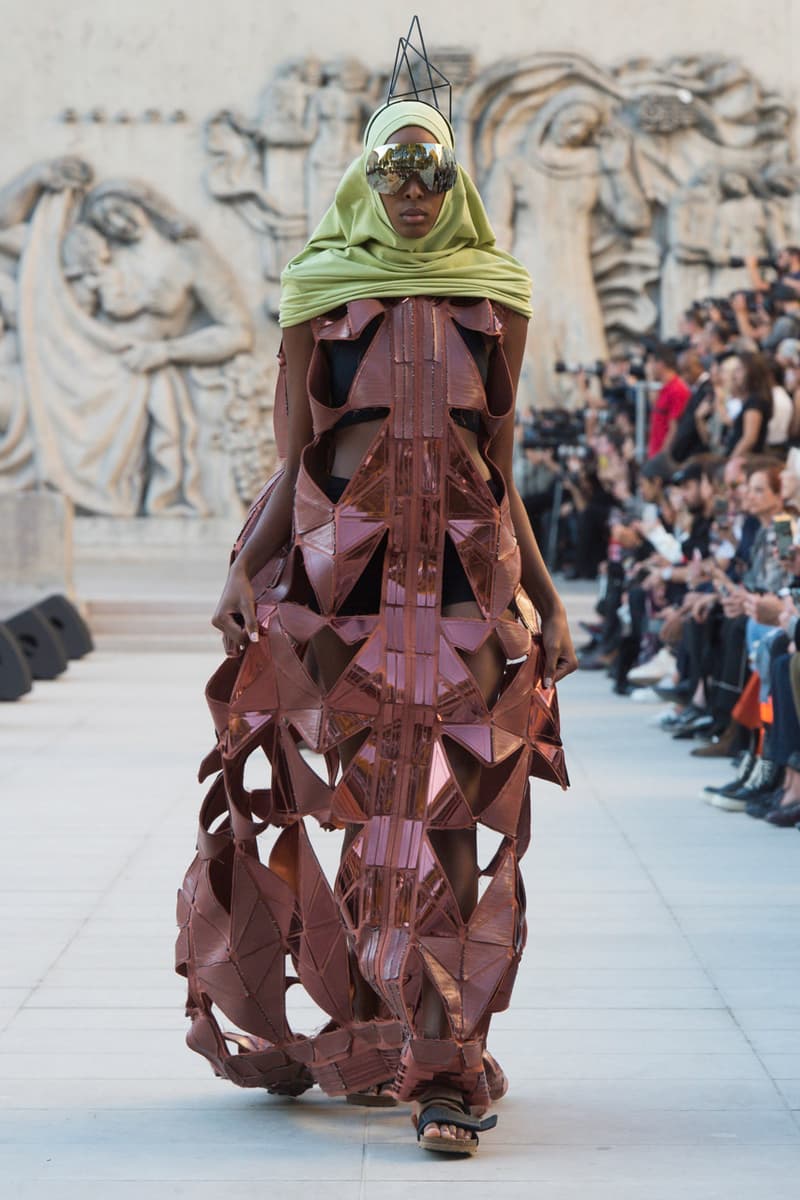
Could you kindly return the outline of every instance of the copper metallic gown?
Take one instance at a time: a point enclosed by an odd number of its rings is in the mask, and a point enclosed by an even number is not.
[[[179,893],[177,970],[188,979],[189,1045],[209,1059],[216,1073],[240,1085],[296,1095],[316,1083],[331,1096],[358,1091],[388,1080],[399,1099],[412,1099],[433,1081],[458,1088],[478,1111],[505,1092],[505,1075],[485,1048],[491,1014],[507,1007],[525,939],[524,891],[518,862],[530,838],[529,775],[567,785],[555,693],[542,687],[538,617],[520,583],[520,558],[501,475],[486,453],[489,439],[512,412],[514,397],[502,344],[507,313],[498,305],[414,297],[397,301],[363,300],[312,322],[315,344],[307,380],[315,437],[304,452],[296,489],[292,543],[254,579],[261,639],[219,668],[206,689],[218,739],[200,774],[218,772],[201,809],[198,851]],[[469,829],[479,822],[502,836],[498,850],[483,872],[489,882],[470,917],[464,921],[429,832]],[[327,433],[347,410],[378,407],[387,412],[360,466],[336,504],[325,493]],[[325,341],[356,340],[375,317],[377,329],[359,364],[343,408],[331,407]],[[451,539],[480,610],[478,618],[441,616],[442,570],[446,538]],[[351,661],[328,690],[314,681],[308,646],[324,625],[351,649]],[[306,832],[309,819],[350,829],[351,838],[332,891]],[[495,634],[506,662],[496,700],[488,707],[464,659]],[[293,1031],[286,1016],[288,987],[301,985],[331,1020],[313,1037]],[[481,476],[451,413],[456,408],[477,410],[481,418],[480,448],[491,469],[499,502]],[[440,995],[450,1030],[447,1038],[425,1037],[420,1020],[423,977]],[[382,560],[380,595],[368,612],[351,612],[347,597],[376,555]],[[466,749],[481,773],[477,800],[468,805],[449,763],[453,744]],[[485,336],[491,351],[485,386],[457,325]],[[249,791],[244,784],[245,761],[261,752],[272,767],[270,788]],[[360,1021],[353,1008],[357,972],[376,995],[376,1016]],[[342,773],[337,747],[356,734],[361,745]],[[271,826],[281,830],[266,862],[259,856],[259,836]],[[325,757],[327,781],[306,762],[308,749]],[[257,519],[274,479],[253,508],[237,549]]]

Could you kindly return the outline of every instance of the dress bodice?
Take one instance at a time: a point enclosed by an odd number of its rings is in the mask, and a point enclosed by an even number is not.
[[[411,297],[398,300],[359,300],[349,302],[344,310],[313,319],[311,323],[315,344],[308,375],[308,392],[315,435],[320,435],[357,410],[393,410],[418,404],[423,395],[432,429],[447,411],[474,410],[481,415],[490,434],[494,425],[508,415],[514,402],[508,369],[502,349],[507,313],[499,306],[485,299],[469,304],[433,297]],[[343,341],[357,347],[358,359],[346,397],[332,384],[330,348]],[[484,357],[477,351],[481,340],[486,347]]]

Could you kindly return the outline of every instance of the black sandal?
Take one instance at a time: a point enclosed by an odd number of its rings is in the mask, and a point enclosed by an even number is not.
[[[497,1123],[497,1115],[484,1118],[473,1117],[465,1103],[447,1096],[434,1096],[424,1102],[416,1118],[417,1140],[421,1148],[435,1152],[453,1153],[469,1155],[474,1155],[477,1151],[479,1143],[478,1133],[494,1128]],[[472,1132],[473,1136],[468,1140],[459,1140],[439,1134],[432,1137],[424,1136],[422,1132],[427,1126],[434,1123],[440,1126],[449,1125]]]

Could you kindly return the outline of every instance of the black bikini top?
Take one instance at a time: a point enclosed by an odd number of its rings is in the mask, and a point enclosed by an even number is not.
[[[377,316],[367,324],[358,338],[350,340],[327,340],[320,342],[328,362],[330,386],[330,405],[335,408],[341,407],[346,403],[357,369],[383,317]],[[454,322],[455,326],[473,357],[484,386],[487,381],[491,346],[483,334]],[[335,427],[339,428],[385,417],[386,409],[366,407],[345,413]],[[478,434],[481,426],[480,414],[477,410],[453,407],[451,411],[453,422]]]

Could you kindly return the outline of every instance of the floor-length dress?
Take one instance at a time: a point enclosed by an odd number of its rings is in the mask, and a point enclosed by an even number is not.
[[[200,774],[218,772],[201,810],[198,851],[179,893],[177,968],[188,980],[189,1044],[210,1060],[216,1072],[239,1084],[296,1094],[315,1083],[332,1096],[387,1082],[401,1100],[419,1095],[433,1080],[458,1088],[477,1110],[504,1094],[506,1078],[485,1047],[491,1014],[507,1007],[525,939],[524,892],[518,863],[530,838],[529,775],[567,784],[555,692],[542,686],[538,616],[520,583],[520,557],[501,474],[486,453],[489,440],[513,410],[514,396],[502,342],[509,313],[497,303],[411,297],[400,300],[360,300],[311,322],[315,343],[307,379],[315,437],[303,453],[295,494],[293,534],[286,556],[268,563],[254,581],[261,638],[236,659],[225,660],[206,691],[218,739]],[[431,832],[472,828],[478,821],[501,836],[479,902],[465,921],[435,850]],[[325,493],[327,434],[343,414],[361,408],[386,413],[364,458],[337,503]],[[372,321],[374,329],[342,408],[331,406],[325,343],[356,341]],[[441,615],[442,571],[449,538],[481,613],[470,618]],[[307,835],[307,819],[349,828],[351,837],[332,891]],[[346,668],[327,691],[316,682],[307,648],[325,625],[351,650]],[[496,698],[488,707],[462,655],[475,651],[495,634],[506,662]],[[331,1019],[315,1036],[294,1033],[286,1017],[286,991],[301,985]],[[480,413],[480,441],[495,487],[486,486],[452,413],[455,408]],[[450,1036],[425,1038],[420,1010],[424,977],[441,996]],[[479,797],[468,804],[451,767],[452,746],[465,748],[480,771]],[[363,573],[378,562],[381,592],[359,612],[346,602]],[[244,762],[259,751],[270,761],[271,786],[251,791],[244,786]],[[376,1016],[359,1020],[354,1009],[354,977],[358,971],[376,995]],[[490,350],[485,383],[462,335],[479,333]],[[259,859],[259,835],[270,826],[281,830],[266,863]],[[357,735],[360,745],[342,772],[336,746]],[[325,756],[327,781],[308,764],[308,750]],[[270,491],[267,487],[244,529],[245,539]]]

